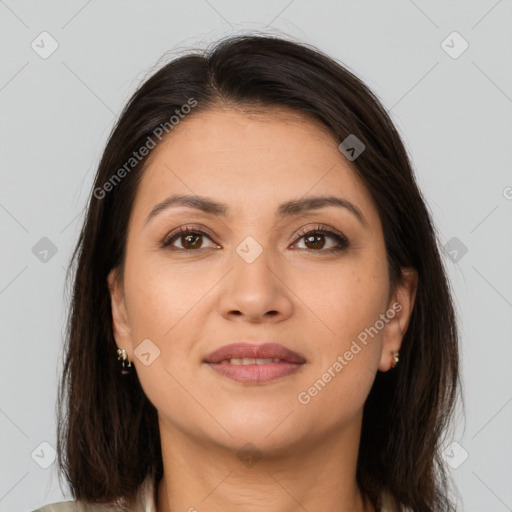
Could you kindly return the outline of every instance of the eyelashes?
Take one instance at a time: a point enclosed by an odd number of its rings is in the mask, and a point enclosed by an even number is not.
[[[318,238],[318,235],[330,237],[337,241],[339,245],[324,250],[322,245],[319,250],[317,249],[306,248],[306,250],[317,252],[340,252],[349,247],[349,241],[345,236],[338,232],[324,225],[318,225],[313,228],[304,228],[295,235],[298,240],[305,238],[309,239],[314,238]]]
[[[305,250],[309,252],[332,253],[342,252],[350,246],[350,242],[343,234],[328,227],[320,223],[312,228],[304,228],[296,233],[294,245],[302,239],[306,239],[306,243],[312,244],[314,247],[299,248],[299,250]],[[168,235],[161,244],[161,248],[176,252],[189,253],[210,248],[222,248],[215,242],[213,247],[202,247],[202,238],[206,237],[213,242],[212,237],[203,231],[203,230],[188,226],[184,226],[175,230]],[[317,247],[314,246],[322,239],[332,238],[338,243],[333,247],[324,248],[325,243]],[[176,247],[172,245],[177,239],[182,242],[182,247]],[[183,243],[184,239],[187,240]]]
[[[191,242],[190,238],[195,238],[192,235],[196,235],[195,237],[196,239],[198,234],[201,237],[206,237],[210,239],[212,238],[202,230],[188,227],[181,227],[167,236],[162,245],[162,248],[168,248],[174,251],[194,251],[204,249],[203,247],[196,247],[192,249],[171,247],[171,244],[177,239],[187,237],[189,238],[189,241],[187,243],[195,244],[196,242]]]

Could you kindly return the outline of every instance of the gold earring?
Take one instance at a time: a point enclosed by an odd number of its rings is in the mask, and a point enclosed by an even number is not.
[[[133,365],[128,359],[125,349],[117,349],[118,359],[118,360],[122,361],[121,366],[121,374],[126,375],[126,374],[130,374],[133,370]]]
[[[393,352],[393,359],[392,363],[391,368],[393,368],[398,364],[399,360],[399,353],[400,352],[397,351]]]

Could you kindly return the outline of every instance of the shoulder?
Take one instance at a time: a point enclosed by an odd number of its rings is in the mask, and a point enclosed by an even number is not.
[[[392,497],[388,492],[383,492],[381,495],[382,501],[382,505],[380,509],[380,512],[395,512],[395,509]]]
[[[31,512],[69,512],[78,510],[76,507],[76,502],[70,501],[60,502],[46,505],[37,509]]]
[[[155,480],[153,475],[148,475],[138,490],[135,502],[131,507],[121,504],[121,499],[116,503],[93,503],[76,500],[58,502],[46,505],[31,512],[156,512],[155,500],[156,494],[156,487]]]
[[[395,512],[399,509],[396,501],[392,494],[388,489],[384,489],[381,493],[381,497],[382,501],[380,512]],[[404,512],[413,512],[413,510],[407,507],[403,508]]]
[[[86,503],[72,500],[70,501],[66,501],[58,502],[46,505],[31,512],[101,512],[126,511],[126,508],[113,508],[112,504],[109,505],[103,504]]]
[[[381,512],[396,512],[397,508],[396,506],[396,502],[393,497],[389,490],[385,489],[384,489],[381,494],[382,504],[380,511]]]

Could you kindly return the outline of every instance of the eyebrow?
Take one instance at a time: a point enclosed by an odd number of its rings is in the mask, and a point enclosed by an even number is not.
[[[282,219],[290,216],[297,215],[329,206],[334,206],[347,209],[356,217],[363,226],[368,227],[368,224],[359,208],[348,200],[334,196],[313,196],[285,202],[278,207],[276,214],[276,219]],[[154,206],[154,207],[145,219],[145,225],[153,218],[163,211],[173,207],[183,206],[196,209],[205,213],[225,218],[231,215],[228,205],[217,202],[208,197],[193,195],[172,195]]]

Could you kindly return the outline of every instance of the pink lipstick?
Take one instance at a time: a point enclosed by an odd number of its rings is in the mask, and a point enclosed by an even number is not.
[[[209,354],[204,361],[216,372],[235,381],[255,384],[259,383],[270,382],[297,372],[307,361],[299,354],[279,344],[271,343],[258,344],[240,343],[234,343],[222,347]]]

